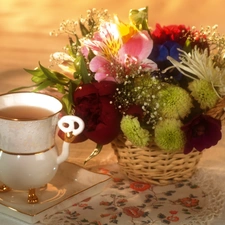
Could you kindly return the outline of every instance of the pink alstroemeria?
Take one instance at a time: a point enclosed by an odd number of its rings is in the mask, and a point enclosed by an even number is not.
[[[142,70],[143,71],[155,70],[158,67],[155,63],[147,58],[151,52],[153,47],[153,42],[149,35],[147,31],[137,31],[126,43],[122,43],[122,39],[117,29],[114,24],[106,23],[95,36],[98,39],[87,42],[84,42],[94,53],[96,55],[91,61],[89,66],[91,71],[95,73],[95,79],[99,82],[105,80],[117,82],[121,82],[124,76],[130,75],[136,71]]]
[[[116,72],[117,72],[115,67],[113,67],[113,64],[106,58],[102,56],[95,56],[91,61],[89,66],[91,71],[93,72],[97,72],[95,74],[95,80],[99,81],[99,82],[103,80],[108,81],[112,81],[116,82]]]
[[[120,48],[122,44],[122,40],[121,40],[119,32],[118,32],[116,24],[106,22],[102,24],[101,24],[99,28],[99,31],[95,33],[92,40],[88,39],[84,39],[83,41],[83,45],[86,47],[90,48],[95,55],[100,55],[107,58],[110,57],[111,57],[112,54],[116,54]]]
[[[125,62],[127,60],[127,56],[131,56],[132,58],[137,59],[137,64],[138,64],[144,69],[157,69],[157,65],[151,60],[150,60],[147,58],[150,54],[152,50],[153,46],[153,42],[149,35],[147,31],[139,31],[123,45],[119,51],[119,56],[121,61]],[[135,59],[134,61],[133,63],[135,63]]]

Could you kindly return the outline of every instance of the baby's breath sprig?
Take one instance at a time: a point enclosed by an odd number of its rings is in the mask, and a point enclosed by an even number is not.
[[[152,77],[150,73],[143,73],[136,76],[132,77],[127,77],[127,79],[117,90],[116,97],[115,95],[116,103],[120,104],[116,106],[122,111],[126,111],[130,106],[135,105],[140,105],[144,113],[143,118],[144,123],[154,128],[155,124],[160,120],[159,105],[156,98],[157,93],[167,84],[165,83],[160,82],[157,78],[153,76]]]
[[[102,10],[104,9],[98,10],[94,8],[87,10],[87,14],[86,17],[80,16],[82,17],[78,20],[73,20],[67,19],[69,20],[63,20],[60,24],[59,28],[57,30],[53,30],[50,34],[52,36],[57,36],[61,34],[67,34],[71,36],[78,36],[82,35],[84,37],[92,37],[93,33],[97,31],[101,22],[104,21],[108,21],[110,17],[110,16],[107,9]]]
[[[205,42],[209,43],[208,44],[210,56],[211,54],[213,57],[213,61],[215,62],[215,66],[221,67],[219,68],[225,67],[225,56],[224,58],[225,52],[225,36],[218,31],[218,25],[214,25],[214,26],[201,27],[201,28],[198,33],[201,35],[199,36],[205,37]],[[192,30],[195,29],[193,26]]]

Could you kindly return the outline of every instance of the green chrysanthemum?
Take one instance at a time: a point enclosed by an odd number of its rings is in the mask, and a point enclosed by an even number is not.
[[[181,120],[171,119],[168,119],[161,121],[156,125],[155,130],[155,142],[158,147],[167,152],[175,152],[180,150],[184,147],[185,143],[185,136],[183,132],[180,128],[182,124],[180,121]]]
[[[121,121],[121,129],[126,137],[130,141],[135,145],[140,147],[147,146],[150,140],[150,137],[149,132],[141,127],[139,122],[137,118],[135,117],[130,116],[126,115],[125,117],[124,115]]]
[[[192,100],[187,91],[177,86],[171,85],[159,91],[156,97],[156,101],[158,102],[159,106],[159,111],[164,118],[174,118],[176,119],[183,118],[189,114],[192,107]]]
[[[202,109],[206,109],[214,107],[219,99],[218,95],[215,92],[211,83],[205,80],[195,80],[191,82],[188,87],[191,91],[191,95],[199,102],[200,106]]]

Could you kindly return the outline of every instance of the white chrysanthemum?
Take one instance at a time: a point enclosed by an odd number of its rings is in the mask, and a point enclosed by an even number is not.
[[[222,68],[216,67],[211,56],[208,55],[207,49],[204,50],[204,52],[200,52],[196,46],[192,51],[191,53],[186,53],[185,51],[178,49],[181,53],[180,60],[181,58],[181,62],[176,61],[176,60],[169,56],[167,58],[181,73],[190,78],[195,79],[205,80],[211,83],[214,88],[218,88],[219,89],[224,87],[225,85],[225,68]],[[217,93],[216,89],[215,92]]]

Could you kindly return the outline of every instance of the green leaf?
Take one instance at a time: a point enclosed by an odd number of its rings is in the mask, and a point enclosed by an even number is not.
[[[44,89],[50,86],[53,86],[53,83],[49,80],[47,80],[45,81],[37,86],[38,87],[33,90],[35,91],[39,91]]]
[[[95,55],[91,49],[90,48],[88,56],[88,60],[91,61],[91,58],[92,60],[95,56]]]
[[[32,75],[32,79],[31,77],[32,82],[36,83],[40,83],[44,82],[47,78],[46,76],[40,68],[35,68],[34,70],[26,69],[24,69],[24,70]]]
[[[149,30],[148,23],[148,7],[144,7],[146,8],[142,8],[133,10],[134,9],[130,10],[130,11],[129,15],[130,19],[136,27],[140,30],[147,30],[147,31]]]
[[[39,84],[35,84],[33,85],[27,86],[23,86],[10,90],[9,93],[12,92],[20,91],[20,90],[32,88],[37,86]]]
[[[43,75],[42,73],[42,76],[37,76],[33,75],[31,79],[32,81],[32,82],[36,83],[40,83],[44,82],[47,78],[44,73]]]
[[[69,114],[71,114],[72,106],[74,105],[73,102],[73,96],[74,92],[76,89],[78,85],[75,83],[71,81],[69,85],[69,89],[67,94],[64,95],[63,99],[65,111]],[[80,82],[79,83],[80,85]]]
[[[59,73],[48,69],[43,66],[39,63],[40,69],[41,69],[48,79],[49,80],[53,82],[54,83],[58,83],[64,85],[68,84],[68,80],[70,79],[66,79],[65,76]]]
[[[90,27],[90,31],[91,30],[95,27],[96,23],[94,19],[93,18],[89,18],[88,21],[88,26]]]
[[[81,83],[82,77],[80,75],[78,76],[75,75],[78,73],[74,74],[74,76],[75,80],[71,80],[71,84],[72,82],[77,88]]]
[[[75,84],[71,82],[69,86],[68,98],[71,103],[73,102],[73,96],[75,89],[76,91],[77,85],[75,85]]]
[[[42,76],[43,74],[42,70],[40,68],[36,68],[33,70],[28,69],[24,68],[25,71],[35,76]]]
[[[192,48],[190,39],[187,39],[185,42],[183,49],[183,50],[187,52],[191,52]]]
[[[82,81],[85,83],[89,83],[91,82],[91,78],[88,74],[87,65],[86,65],[84,57],[81,55],[79,55],[75,60],[74,65],[76,69],[76,72],[79,73],[82,78]]]
[[[89,31],[79,19],[79,25],[82,35],[83,37],[84,35],[84,37],[90,33]]]
[[[69,55],[74,57],[75,59],[78,51],[78,46],[82,45],[81,44],[79,40],[79,38],[75,33],[76,41],[75,43],[71,37],[69,37],[69,45],[67,45],[67,50]]]
[[[65,93],[65,89],[64,85],[58,84],[53,85],[55,86],[55,89],[56,87],[58,91],[63,94]]]
[[[69,94],[65,94],[62,98],[61,101],[63,105],[63,107],[66,113],[69,114],[71,113],[72,108],[72,104],[69,97]]]
[[[70,79],[64,75],[58,72],[54,72],[57,77],[59,81],[59,83],[61,83],[63,85],[67,85],[70,81]]]

